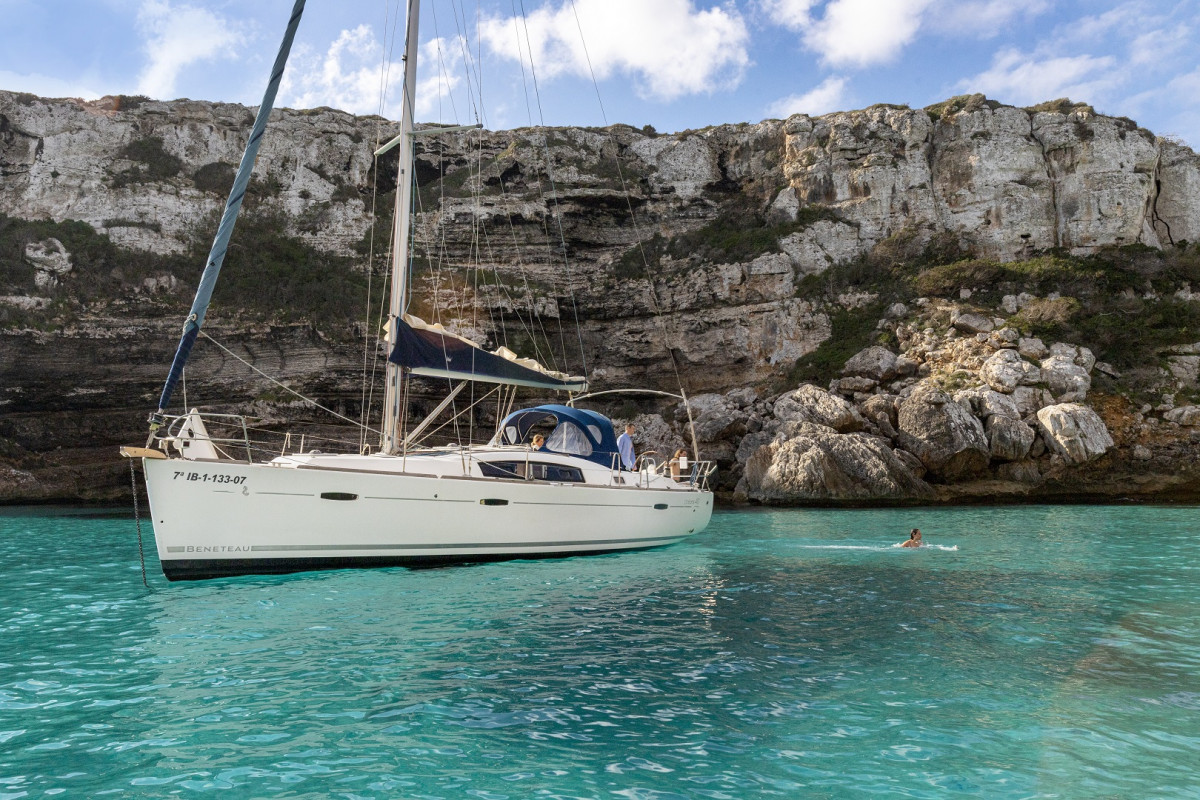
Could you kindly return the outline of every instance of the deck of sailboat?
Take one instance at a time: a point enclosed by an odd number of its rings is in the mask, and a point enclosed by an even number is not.
[[[629,490],[701,491],[702,482],[692,477],[707,472],[708,465],[696,465],[692,472],[675,479],[660,467],[632,471],[603,466],[578,456],[548,451],[535,451],[522,447],[480,445],[468,447],[439,449],[395,455],[377,454],[333,454],[311,453],[280,456],[269,462],[270,467],[364,473],[403,474],[484,481],[543,482],[567,485],[579,484]],[[578,472],[578,478],[571,480],[536,477],[532,467],[551,465]],[[494,465],[511,465],[510,476],[503,469],[486,474],[483,469]]]

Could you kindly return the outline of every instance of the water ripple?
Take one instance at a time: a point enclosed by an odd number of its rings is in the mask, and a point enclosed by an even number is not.
[[[139,797],[205,793],[244,797],[725,798],[788,796],[1189,797],[1200,780],[1194,761],[1199,749],[1200,592],[1192,575],[1200,556],[1189,509],[1035,508],[921,510],[919,523],[937,549],[914,554],[893,548],[907,511],[719,513],[707,533],[680,546],[619,556],[419,571],[351,571],[142,587],[131,523],[123,518],[20,512],[0,515],[0,556],[10,567],[0,594],[0,628],[9,644],[0,666],[0,798],[61,793]]]

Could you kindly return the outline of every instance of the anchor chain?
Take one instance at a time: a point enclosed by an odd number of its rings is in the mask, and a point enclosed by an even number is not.
[[[136,474],[134,464],[134,459],[130,458],[129,461],[131,477],[131,485],[133,497],[133,502],[141,568],[142,580],[147,589],[150,588],[148,582],[146,570],[143,543],[143,539],[140,522],[140,512],[138,490],[136,479]]]

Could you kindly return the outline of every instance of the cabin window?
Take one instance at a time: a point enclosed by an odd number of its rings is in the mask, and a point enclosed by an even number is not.
[[[586,457],[592,454],[593,449],[591,444],[583,430],[573,423],[568,421],[563,421],[557,427],[546,442],[546,447],[552,451],[582,456]]]
[[[519,442],[520,438],[517,426],[513,425],[510,425],[505,428],[505,439],[508,444],[515,444]]]
[[[603,441],[602,433],[599,427],[595,425],[590,424],[587,425],[588,431],[592,434],[595,441],[599,442]]]
[[[581,470],[575,467],[546,462],[532,461],[498,461],[484,462],[478,462],[482,474],[486,477],[518,479],[525,479],[527,466],[530,479],[558,482],[584,482],[584,477]]]

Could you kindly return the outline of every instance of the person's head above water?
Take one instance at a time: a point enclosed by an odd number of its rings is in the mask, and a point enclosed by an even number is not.
[[[920,540],[922,535],[920,529],[915,528],[910,531],[910,539],[915,540]]]

